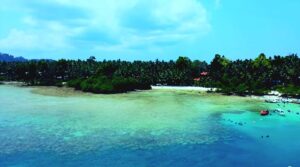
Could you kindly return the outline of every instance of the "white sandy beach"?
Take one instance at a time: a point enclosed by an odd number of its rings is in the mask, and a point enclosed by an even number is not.
[[[208,88],[204,87],[188,86],[151,86],[153,90],[178,90],[193,91],[204,91],[202,92],[211,91],[216,91],[216,88]]]
[[[292,103],[300,103],[300,100],[295,98],[288,98],[282,97],[282,94],[276,91],[271,91],[268,95],[258,96],[252,95],[248,97],[250,97],[254,99],[257,99],[263,101],[276,101],[280,102],[284,101]],[[151,86],[153,90],[174,90],[191,91],[198,91],[203,92],[212,91],[216,91],[216,88],[197,87],[195,87],[197,86]]]

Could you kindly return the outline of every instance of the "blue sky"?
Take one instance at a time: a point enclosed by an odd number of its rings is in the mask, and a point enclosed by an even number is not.
[[[217,52],[231,59],[240,59],[253,58],[263,52],[269,56],[277,54],[284,55],[292,53],[300,53],[300,16],[299,12],[300,4],[299,0],[215,0],[87,0],[1,0],[0,11],[0,52],[8,53],[29,58],[48,58],[57,59],[61,58],[76,59],[85,59],[92,55],[96,56],[97,60],[108,59],[143,60],[165,59],[163,60],[175,59],[179,56],[187,56],[194,59],[210,61]]]

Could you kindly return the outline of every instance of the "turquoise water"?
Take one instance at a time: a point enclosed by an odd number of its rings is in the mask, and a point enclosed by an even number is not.
[[[83,94],[64,89],[50,88],[25,88],[0,85],[0,166],[131,166],[176,166],[180,167],[191,166],[300,166],[300,115],[296,115],[300,110],[300,106],[295,104],[282,105],[270,104],[248,98],[222,96],[193,92],[171,91],[156,90],[115,95],[101,95]],[[281,108],[285,110],[292,110],[283,117],[275,113],[267,117],[261,117],[257,111],[264,109],[274,109]]]

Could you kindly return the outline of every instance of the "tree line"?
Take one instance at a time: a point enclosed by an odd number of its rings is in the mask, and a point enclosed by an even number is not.
[[[222,92],[228,94],[235,94],[242,95],[251,94],[260,95],[267,94],[271,90],[276,90],[282,93],[287,96],[298,96],[300,93],[300,59],[296,54],[292,54],[284,57],[280,56],[276,56],[267,58],[265,54],[260,54],[257,58],[253,60],[249,59],[243,60],[238,60],[232,61],[221,55],[216,55],[210,65],[210,76],[205,82],[199,83],[204,85],[216,87]]]
[[[300,58],[295,54],[284,56],[267,57],[261,53],[256,59],[236,60],[232,61],[223,56],[217,54],[210,63],[198,60],[193,61],[186,57],[180,57],[175,61],[133,61],[133,62],[117,60],[110,60],[98,61],[92,56],[86,60],[67,60],[63,59],[56,61],[49,61],[45,60],[21,62],[0,62],[0,80],[15,81],[21,81],[31,85],[40,85],[47,86],[51,85],[61,86],[64,82],[69,86],[80,90],[98,93],[116,93],[129,91],[139,89],[150,89],[150,85],[198,86],[215,87],[222,93],[243,95],[250,94],[264,94],[271,90],[277,90],[289,96],[298,96],[300,93]]]

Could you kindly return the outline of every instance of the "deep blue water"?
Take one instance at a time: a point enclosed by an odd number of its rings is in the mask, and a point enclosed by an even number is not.
[[[230,139],[218,141],[211,144],[185,144],[187,145],[178,144],[156,147],[152,147],[149,149],[139,148],[141,149],[121,148],[123,147],[109,149],[104,152],[101,148],[92,151],[84,152],[77,154],[69,154],[65,155],[57,154],[54,152],[22,152],[8,155],[4,154],[0,154],[0,166],[18,166],[27,167],[38,166],[51,167],[56,166],[89,167],[93,166],[126,167],[140,166],[143,167],[170,167],[203,166],[226,167],[236,166],[251,167],[262,166],[266,167],[295,166],[300,166],[300,148],[296,148],[283,150],[275,147],[272,143],[272,136],[269,138],[261,138],[258,133],[256,138],[254,138],[242,132],[236,130],[240,126],[232,125],[235,128],[229,127],[226,129],[226,133],[230,133],[231,135]],[[283,141],[282,145],[289,147],[289,142],[295,142],[292,138],[291,141]],[[219,135],[223,133],[218,131]],[[296,136],[298,134],[292,134]]]
[[[287,166],[291,165],[295,166],[299,166],[300,162],[299,154],[293,155],[277,152],[272,153],[262,149],[271,149],[266,146],[268,141],[260,147],[257,141],[246,138],[224,142],[219,142],[208,145],[193,145],[173,145],[148,149],[138,149],[134,150],[123,148],[108,150],[104,152],[102,151],[97,151],[82,153],[78,155],[64,155],[64,156],[49,152],[26,152],[10,155],[0,155],[0,166],[21,166],[25,167],[38,166],[50,167],[57,166],[79,166],[83,167],[96,166],[110,166],[125,167],[140,166],[151,167],[149,166],[161,167],[170,166],[175,167],[198,166],[214,166],[218,167],[233,166],[254,166]],[[240,134],[236,134],[238,139]]]

